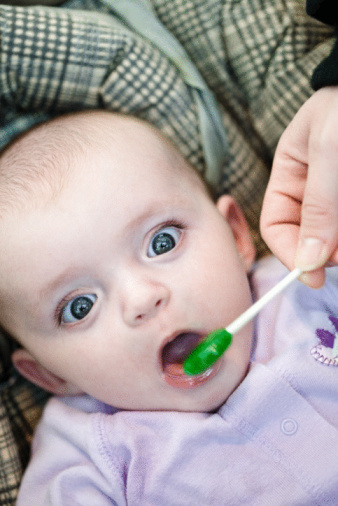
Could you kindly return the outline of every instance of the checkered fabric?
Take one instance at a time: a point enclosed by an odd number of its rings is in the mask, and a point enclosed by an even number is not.
[[[47,398],[47,394],[21,378],[17,377],[14,381],[14,374],[9,382],[2,382],[0,393],[0,505],[5,506],[14,505],[23,470],[26,466],[28,462],[30,451],[30,445],[34,429],[41,415],[43,406]]]
[[[180,72],[168,57],[146,40],[113,26],[108,19],[114,11],[115,0],[73,0],[60,9],[26,8],[0,6],[0,148],[31,126],[63,112],[87,108],[105,108],[135,115],[152,123],[169,136],[181,151],[202,173],[206,171],[198,108],[191,91]],[[301,0],[141,0],[150,4],[159,19],[184,47],[218,101],[228,141],[228,149],[221,167],[217,193],[231,192],[243,207],[256,240],[259,255],[265,251],[258,232],[258,218],[272,158],[279,137],[300,106],[311,94],[310,77],[315,67],[331,50],[333,39],[333,30],[307,17]],[[3,380],[0,392],[0,505],[13,506],[22,471],[27,461],[31,436],[45,399],[45,394],[12,374],[8,360],[11,345],[0,336],[0,374]]]
[[[333,29],[315,21],[306,15],[305,2],[298,0],[195,0],[185,2],[181,0],[151,0],[159,18],[179,40],[195,63],[222,107],[223,118],[228,138],[228,151],[222,170],[222,175],[219,192],[231,192],[243,208],[255,237],[259,254],[265,252],[258,234],[258,219],[273,156],[279,137],[300,107],[311,94],[310,79],[314,68],[330,51],[333,40]]]
[[[19,8],[2,8],[2,42],[1,53],[2,63],[0,71],[2,110],[0,137],[0,147],[29,126],[50,117],[67,111],[86,108],[105,108],[135,115],[150,121],[170,137],[199,169],[203,168],[203,156],[198,129],[196,105],[192,99],[188,89],[175,67],[152,46],[110,25],[109,19],[104,16],[81,16],[78,11],[63,9]],[[82,6],[88,9],[93,8],[97,2],[83,1]]]

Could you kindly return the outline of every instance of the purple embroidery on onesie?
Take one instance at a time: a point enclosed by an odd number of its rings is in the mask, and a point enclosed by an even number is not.
[[[324,329],[317,329],[316,334],[319,339],[320,343],[311,349],[311,354],[315,359],[324,364],[329,365],[338,366],[338,318],[333,316],[329,316],[330,323],[333,328],[332,332],[328,330]]]

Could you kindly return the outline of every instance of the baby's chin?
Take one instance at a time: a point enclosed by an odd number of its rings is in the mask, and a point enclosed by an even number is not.
[[[170,403],[164,408],[160,408],[160,410],[164,410],[186,412],[192,412],[211,413],[217,411],[227,400],[230,396],[233,391],[237,387],[234,387],[232,391],[227,393],[227,395],[224,395],[224,392],[215,392],[210,394],[206,397],[190,399],[185,399],[185,401],[179,401],[175,403]]]
[[[168,397],[163,396],[158,402],[154,399],[149,402],[144,402],[144,403],[136,401],[118,403],[114,403],[113,407],[119,410],[134,411],[166,411],[189,412],[202,412],[200,413],[214,412],[224,404],[232,392],[228,392],[226,396],[221,390],[209,392],[206,396],[205,393],[197,392],[187,394],[187,392],[183,395],[177,393]],[[111,405],[110,401],[105,404]]]
[[[167,399],[163,398],[159,404],[155,403],[147,408],[141,408],[147,410],[177,411],[182,412],[192,412],[211,413],[217,411],[227,400],[243,380],[247,373],[248,365],[247,363],[244,369],[236,372],[227,370],[228,368],[219,371],[220,377],[216,375],[210,379],[210,383],[193,389],[179,390],[175,392],[171,392],[171,395]]]
[[[182,409],[176,408],[177,410],[186,411],[213,412],[219,409],[223,405],[242,382],[248,373],[249,367],[249,360],[239,367],[229,364],[219,371],[219,376],[217,375],[211,379],[210,384],[206,390],[198,392],[198,388],[195,393],[196,393]]]

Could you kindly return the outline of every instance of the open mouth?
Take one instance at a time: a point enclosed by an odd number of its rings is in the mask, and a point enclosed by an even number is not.
[[[193,376],[189,376],[184,373],[183,366],[184,361],[193,349],[206,337],[198,333],[190,332],[183,332],[178,335],[170,342],[165,345],[162,351],[162,367],[165,381],[171,386],[186,389],[192,389],[203,384],[204,383],[216,374],[219,368],[219,364],[216,364],[200,374]]]

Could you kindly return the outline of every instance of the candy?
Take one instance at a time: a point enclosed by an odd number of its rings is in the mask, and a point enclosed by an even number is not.
[[[188,375],[196,375],[202,373],[208,368],[224,353],[231,343],[232,335],[225,329],[217,329],[208,335],[206,339],[199,344],[188,356],[184,363],[183,370]]]

